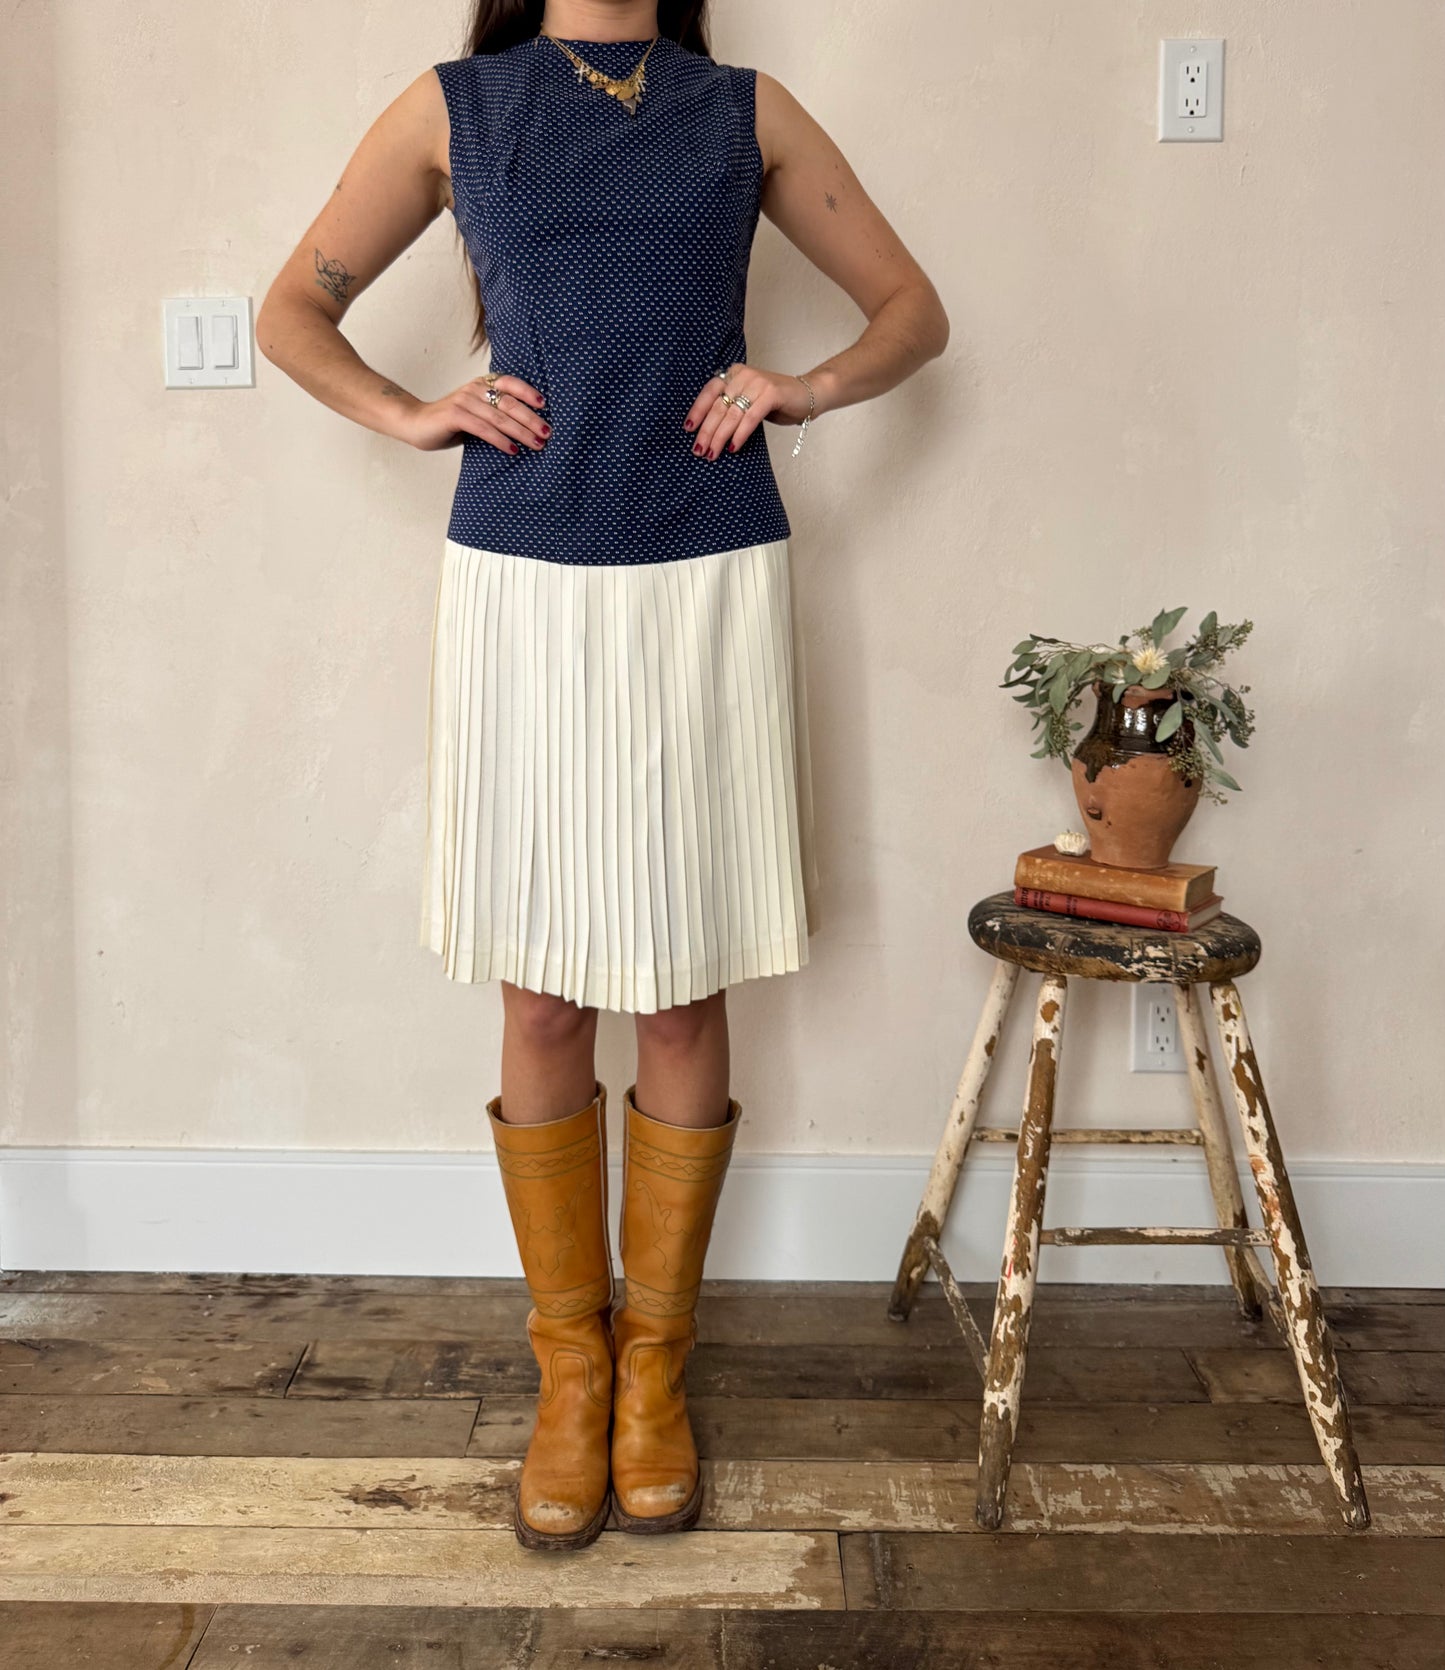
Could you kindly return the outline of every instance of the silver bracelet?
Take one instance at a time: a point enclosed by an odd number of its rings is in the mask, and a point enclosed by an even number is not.
[[[808,390],[810,398],[809,410],[802,422],[791,456],[797,457],[801,449],[816,406],[816,398],[812,386],[807,379],[799,374],[795,374]]]

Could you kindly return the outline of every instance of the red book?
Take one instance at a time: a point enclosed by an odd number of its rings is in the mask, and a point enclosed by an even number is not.
[[[1046,890],[1015,886],[1014,901],[1016,905],[1074,917],[1104,921],[1173,932],[1189,932],[1221,913],[1223,900],[1219,893],[1213,893],[1190,911],[1169,910]]]

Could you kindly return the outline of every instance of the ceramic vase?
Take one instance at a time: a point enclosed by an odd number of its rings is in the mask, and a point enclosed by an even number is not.
[[[1195,809],[1203,785],[1198,775],[1187,779],[1174,770],[1168,751],[1169,738],[1162,742],[1156,736],[1158,723],[1178,692],[1168,688],[1153,690],[1131,685],[1116,702],[1108,686],[1097,679],[1092,685],[1097,701],[1093,725],[1072,753],[1071,770],[1076,799],[1090,838],[1090,855],[1097,863],[1144,870],[1160,869],[1168,864],[1174,844]]]

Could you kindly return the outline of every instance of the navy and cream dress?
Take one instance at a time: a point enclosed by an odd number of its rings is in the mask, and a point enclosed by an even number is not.
[[[763,173],[754,120],[755,72],[698,56],[664,36],[652,48],[636,113],[584,81],[555,41],[539,34],[499,52],[436,64],[449,112],[453,211],[483,289],[493,371],[515,373],[543,393],[551,438],[513,454],[466,435],[436,597],[427,735],[427,837],[421,937],[456,981],[503,980],[590,1006],[645,1013],[698,999],[741,980],[801,968],[818,921],[804,671],[789,565],[789,526],[761,423],[737,453],[698,457],[682,421],[709,376],[746,356],[743,306]],[[606,75],[628,76],[649,42],[567,40],[573,50]]]

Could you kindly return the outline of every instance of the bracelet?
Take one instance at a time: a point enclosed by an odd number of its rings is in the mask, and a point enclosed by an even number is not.
[[[802,422],[791,456],[797,457],[802,447],[805,437],[816,407],[816,398],[812,386],[807,379],[799,374],[795,374],[808,390],[810,398],[809,410]]]

